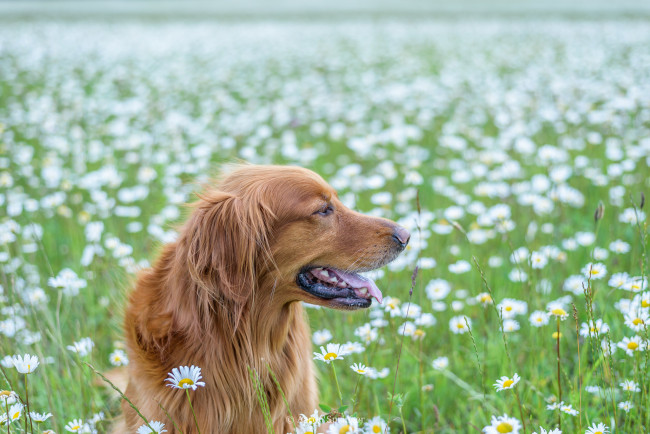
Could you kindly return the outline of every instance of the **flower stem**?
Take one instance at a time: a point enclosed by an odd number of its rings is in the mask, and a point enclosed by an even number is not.
[[[332,365],[332,370],[336,385],[340,402],[341,407],[343,404],[342,396],[338,380],[334,365],[333,363],[330,363],[331,367]]]
[[[560,365],[560,318],[558,315],[557,320],[557,366],[558,388],[558,401],[562,403],[562,395]],[[558,413],[558,424],[560,430],[561,428],[561,415],[562,411],[560,410]]]
[[[522,418],[523,430],[524,434],[526,434],[526,424],[523,410],[518,391],[516,389],[514,390],[517,401],[519,408],[520,414],[521,420]]]
[[[407,432],[405,424],[405,420],[403,414],[403,406],[400,406],[399,409],[400,417],[402,424],[402,428],[404,433],[408,433]]]
[[[188,400],[194,419],[195,425],[199,434],[201,434],[201,433],[193,407],[191,401],[189,393],[189,389],[185,389]]]
[[[10,422],[9,424],[10,418],[10,414],[8,404],[8,398],[5,397],[5,405],[7,417],[7,434],[11,433],[10,432]]]
[[[356,412],[359,402],[359,397],[358,393],[359,391],[359,387],[361,380],[362,375],[358,375],[358,377],[353,394],[354,396],[353,401],[354,399],[353,412]]]
[[[25,429],[26,433],[27,431],[27,420],[29,419],[30,426],[30,430],[33,434],[33,426],[31,418],[29,403],[27,374],[26,372],[25,377],[25,396],[26,400]]]
[[[419,358],[420,356],[419,364],[419,376],[418,380],[419,392],[420,403],[421,421],[420,419],[421,426],[424,430],[425,424],[425,412],[424,408],[423,371],[423,362],[424,358],[422,348],[423,339],[420,339],[419,346]]]

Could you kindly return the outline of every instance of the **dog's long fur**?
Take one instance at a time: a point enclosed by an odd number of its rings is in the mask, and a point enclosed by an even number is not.
[[[283,434],[292,430],[282,398],[267,370],[267,365],[275,374],[294,416],[312,413],[319,403],[313,370],[310,333],[300,301],[342,308],[298,288],[295,277],[303,268],[314,264],[356,271],[373,269],[392,260],[404,247],[396,245],[393,235],[397,226],[388,220],[364,216],[346,208],[338,200],[336,193],[321,177],[310,171],[294,167],[242,165],[236,167],[200,196],[175,242],[166,245],[153,266],[140,274],[129,299],[124,322],[129,359],[129,383],[125,393],[148,419],[164,421],[169,434],[177,432],[160,407],[164,407],[185,434],[196,432],[193,417],[184,392],[165,386],[164,380],[174,367],[191,364],[201,367],[205,385],[190,393],[201,433],[265,433],[264,419],[248,371],[249,367],[258,372],[266,392],[275,431]],[[114,432],[134,432],[144,422],[127,403],[122,402],[124,419]],[[329,216],[317,212],[329,204],[334,210]]]

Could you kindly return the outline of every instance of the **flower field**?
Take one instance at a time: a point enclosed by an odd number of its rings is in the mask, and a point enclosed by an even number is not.
[[[126,294],[138,269],[147,267],[187,214],[184,204],[224,163],[236,161],[299,165],[320,173],[338,192],[344,203],[364,213],[391,218],[412,231],[410,246],[392,264],[371,273],[384,295],[383,304],[351,313],[307,307],[323,410],[340,409],[327,432],[534,433],[646,433],[650,428],[650,301],[646,194],[650,185],[650,28],[643,19],[504,19],[469,20],[211,21],[14,21],[0,25],[0,363],[0,432],[107,432],[120,411],[118,401],[86,362],[103,373],[129,362],[122,343],[121,319]],[[170,381],[179,387],[192,380],[192,400],[202,399],[199,378],[183,379],[183,369]],[[318,416],[295,417],[298,432],[311,432]],[[165,419],[141,432],[162,432]]]

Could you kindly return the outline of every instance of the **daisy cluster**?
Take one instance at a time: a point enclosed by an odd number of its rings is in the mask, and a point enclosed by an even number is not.
[[[0,29],[0,360],[8,384],[0,383],[8,407],[3,424],[42,419],[60,433],[105,431],[104,416],[119,412],[112,398],[96,389],[86,361],[101,369],[129,364],[120,337],[122,290],[156,253],[159,245],[176,239],[175,225],[186,216],[183,206],[222,163],[240,159],[256,163],[296,164],[316,170],[338,190],[342,202],[362,212],[395,220],[413,234],[408,249],[387,267],[368,273],[385,293],[384,303],[353,315],[309,308],[321,400],[338,408],[339,397],[349,405],[331,425],[348,432],[383,430],[383,424],[410,432],[432,427],[438,432],[465,432],[483,426],[485,432],[539,431],[544,432],[638,432],[650,426],[648,242],[645,198],[650,182],[650,27],[637,20],[529,19],[422,20],[237,22],[129,21],[6,21]],[[166,382],[172,387],[205,387],[195,366],[175,369]],[[164,432],[164,421],[150,421],[140,432]],[[13,355],[38,354],[38,370],[30,363]],[[411,297],[411,274],[419,266]],[[34,414],[28,418],[26,389]]]

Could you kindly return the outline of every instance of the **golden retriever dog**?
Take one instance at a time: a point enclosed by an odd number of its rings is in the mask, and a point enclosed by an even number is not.
[[[165,422],[169,434],[178,432],[160,407],[165,409],[185,434],[197,432],[185,391],[166,386],[165,379],[175,366],[195,365],[201,368],[205,386],[189,391],[201,433],[266,433],[263,416],[248,368],[257,370],[265,391],[275,432],[286,433],[293,430],[282,397],[266,366],[275,374],[293,415],[312,413],[318,404],[310,335],[301,301],[344,311],[370,307],[372,297],[381,302],[382,295],[374,282],[356,273],[378,268],[393,260],[408,244],[410,233],[390,220],[362,215],[347,208],[340,202],[335,191],[316,173],[299,167],[236,165],[213,186],[201,194],[176,241],[166,245],[152,267],[141,273],[129,297],[124,323],[129,359],[127,396],[147,419]],[[144,422],[124,400],[122,406],[124,417],[114,432],[134,433]]]

